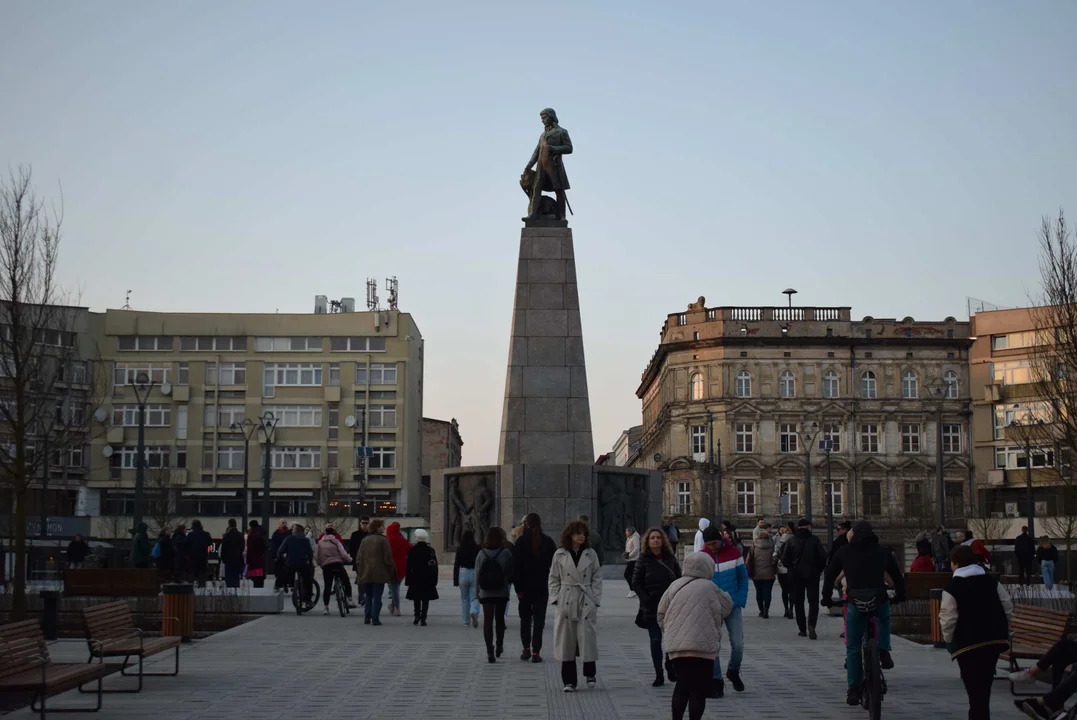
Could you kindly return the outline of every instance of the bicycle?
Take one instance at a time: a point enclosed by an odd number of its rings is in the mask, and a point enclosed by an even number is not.
[[[345,589],[344,582],[346,578],[345,571],[342,567],[335,577],[331,577],[329,581],[333,582],[334,592],[340,616],[343,617],[350,613],[350,606],[347,599]]]
[[[870,720],[881,720],[881,701],[887,690],[886,682],[882,671],[880,651],[876,634],[877,628],[874,617],[882,596],[877,596],[867,601],[850,598],[842,598],[841,604],[853,603],[857,610],[865,619],[865,630],[861,644],[861,665],[862,669],[860,686],[861,706],[868,711]]]
[[[305,594],[305,581],[302,573],[297,570],[295,573],[295,580],[292,590],[292,602],[298,616],[309,611],[315,606],[317,599],[320,595],[320,586],[318,582],[312,579],[312,589],[309,595]]]

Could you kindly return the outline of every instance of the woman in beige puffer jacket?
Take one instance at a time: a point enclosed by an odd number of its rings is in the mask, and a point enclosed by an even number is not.
[[[773,555],[774,551],[774,542],[770,539],[768,531],[762,530],[754,541],[747,560],[749,570],[756,592],[756,597],[760,618],[768,618],[772,596],[772,592],[777,570]]]
[[[721,642],[721,629],[723,621],[733,610],[733,600],[712,581],[716,565],[709,555],[701,552],[694,552],[685,557],[682,577],[669,586],[659,602],[657,616],[663,635],[663,650],[671,659],[675,670],[676,682],[672,702],[672,715],[674,720],[682,720],[688,707],[690,720],[702,718],[711,683],[715,658],[719,653]]]

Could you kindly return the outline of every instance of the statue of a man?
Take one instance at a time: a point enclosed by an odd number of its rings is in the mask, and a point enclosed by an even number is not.
[[[554,192],[556,196],[556,220],[565,220],[566,199],[565,191],[570,187],[561,156],[572,153],[573,149],[568,132],[559,126],[556,112],[551,108],[546,108],[539,113],[545,128],[539,139],[535,150],[524,170],[525,175],[529,174],[532,167],[537,166],[530,192],[530,199],[527,216],[523,218],[524,222],[537,219],[539,214],[539,202],[543,191]]]

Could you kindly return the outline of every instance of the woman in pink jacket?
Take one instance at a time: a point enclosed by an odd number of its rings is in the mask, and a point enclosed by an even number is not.
[[[334,581],[344,583],[348,606],[354,608],[350,594],[350,583],[347,579],[345,567],[353,562],[337,536],[327,531],[316,544],[314,557],[317,564],[323,570],[323,591],[324,614],[329,615],[329,604],[332,593]]]

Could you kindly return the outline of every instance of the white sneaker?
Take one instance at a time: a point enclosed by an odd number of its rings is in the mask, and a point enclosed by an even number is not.
[[[596,687],[597,682],[596,678],[587,678],[586,680],[587,688],[592,689]]]
[[[1014,683],[1018,684],[1031,683],[1035,682],[1035,676],[1032,675],[1029,669],[1027,669],[1014,672],[1009,674],[1009,680]]]
[[[576,687],[572,685],[565,685],[563,689],[564,694],[565,693],[572,693],[576,692]]]
[[[637,598],[637,594],[633,591],[631,591],[627,594],[626,598],[632,599],[633,598]]]
[[[328,606],[327,605],[324,609],[323,615],[329,615],[330,613]]]

